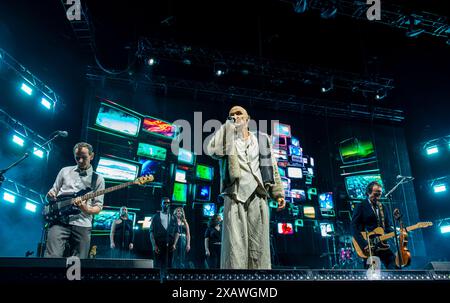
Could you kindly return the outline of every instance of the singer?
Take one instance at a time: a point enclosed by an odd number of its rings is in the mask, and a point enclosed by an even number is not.
[[[362,237],[361,233],[366,231],[370,232],[378,227],[382,227],[386,234],[394,231],[392,227],[388,216],[387,215],[386,209],[379,200],[382,194],[382,187],[378,182],[374,181],[369,183],[366,189],[367,200],[357,204],[353,213],[351,225],[351,230],[354,238],[360,247],[368,254],[369,249],[367,241]],[[373,256],[378,256],[387,269],[396,269],[395,260],[395,256],[389,247],[383,248],[377,247],[374,249]]]
[[[82,258],[87,258],[90,247],[90,242],[92,223],[92,216],[99,213],[103,206],[103,196],[98,196],[95,200],[76,203],[82,212],[77,215],[70,216],[68,223],[66,222],[58,222],[49,227],[46,246],[45,257],[64,257],[64,252],[67,244],[70,244],[70,255]],[[84,142],[80,142],[75,145],[73,149],[74,157],[77,165],[62,168],[58,174],[53,186],[47,194],[48,199],[55,200],[59,195],[72,194],[89,187],[95,191],[102,190],[106,187],[103,177],[94,172],[91,163],[94,157],[93,149],[91,145]]]
[[[221,181],[221,194],[224,198],[223,226],[222,230],[221,269],[271,269],[269,227],[269,210],[267,200],[269,196],[277,201],[279,211],[285,207],[284,192],[278,170],[272,152],[268,135],[260,132],[256,133],[250,132],[248,126],[250,118],[246,110],[240,106],[233,106],[229,112],[229,117],[226,122],[212,137],[207,147],[207,151],[210,156],[220,161]]]

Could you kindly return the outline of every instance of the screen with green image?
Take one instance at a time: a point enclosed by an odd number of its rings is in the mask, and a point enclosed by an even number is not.
[[[375,151],[373,143],[369,140],[362,140],[355,138],[351,138],[340,142],[339,146],[339,150],[342,162],[345,164],[357,162],[363,162],[375,158]]]
[[[137,155],[139,156],[143,156],[145,157],[163,161],[165,160],[167,155],[167,151],[165,148],[145,143],[141,142],[138,144],[138,148]]]
[[[210,181],[214,180],[213,179],[214,168],[206,165],[198,164],[197,163],[196,170],[196,177],[199,179]]]
[[[188,184],[181,183],[175,182],[173,191],[172,200],[174,202],[181,202],[186,203],[187,201]]]

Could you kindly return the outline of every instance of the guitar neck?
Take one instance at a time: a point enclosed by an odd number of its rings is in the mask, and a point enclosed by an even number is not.
[[[389,233],[388,233],[382,236],[380,236],[380,240],[384,241],[385,240],[395,237],[395,232],[391,232]],[[419,229],[420,227],[420,226],[416,224],[408,227],[406,227],[407,232],[408,231],[413,231],[411,230]]]
[[[121,189],[129,186],[135,184],[135,181],[132,181],[125,183],[114,186],[98,191],[86,194],[87,195],[82,196],[82,200],[89,200],[102,195]]]

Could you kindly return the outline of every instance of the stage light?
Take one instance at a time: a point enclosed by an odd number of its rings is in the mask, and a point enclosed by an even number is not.
[[[328,79],[322,81],[321,90],[322,93],[328,92],[328,91],[332,90],[334,85],[333,84],[333,79],[332,77]]]
[[[378,100],[384,99],[386,96],[386,90],[382,89],[379,89],[376,94],[375,98]]]
[[[214,74],[219,77],[225,75],[227,72],[227,65],[223,62],[218,62],[214,63]]]
[[[35,147],[34,146],[33,153],[33,154],[40,158],[44,158],[44,152],[42,150],[38,149]]]
[[[24,139],[23,139],[16,135],[13,135],[12,141],[17,144],[21,146],[24,146]]]
[[[294,9],[294,12],[299,14],[303,13],[307,11],[309,5],[308,0],[296,0],[294,4],[293,2]]]
[[[219,69],[219,70],[216,71],[216,75],[219,76],[220,76],[224,75],[224,71],[223,71]]]
[[[147,60],[147,64],[150,66],[152,66],[156,64],[156,60],[154,58],[150,58]]]
[[[10,203],[15,203],[15,196],[7,192],[4,192],[3,196],[3,200]]]
[[[32,95],[33,89],[31,87],[24,83],[22,83],[21,90],[25,92],[26,93],[31,96]]]
[[[187,59],[184,59],[183,62],[183,64],[187,65],[191,65],[192,64],[191,60]]]
[[[439,193],[446,192],[447,189],[445,184],[438,184],[433,186],[434,193]]]
[[[37,205],[33,203],[27,202],[26,201],[25,209],[31,212],[36,212]]]
[[[449,233],[450,233],[450,225],[443,225],[441,226],[440,227],[440,231],[442,234]]]
[[[41,99],[41,104],[46,108],[49,110],[50,110],[52,106],[51,102],[44,98]]]
[[[435,154],[439,152],[439,150],[437,146],[431,146],[426,148],[427,155],[430,155]]]

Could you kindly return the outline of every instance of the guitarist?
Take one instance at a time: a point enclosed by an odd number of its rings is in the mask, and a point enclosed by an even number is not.
[[[45,257],[64,257],[65,245],[69,244],[71,256],[77,256],[80,258],[87,258],[89,253],[92,224],[92,216],[99,213],[102,209],[103,205],[103,195],[89,201],[84,201],[76,200],[74,204],[82,210],[80,214],[69,216],[68,221],[54,223],[49,227],[46,246]],[[53,186],[47,194],[47,198],[54,201],[58,196],[76,193],[89,187],[94,191],[102,190],[106,187],[103,177],[94,172],[91,163],[94,157],[93,149],[91,145],[84,142],[80,142],[75,145],[73,149],[74,157],[77,165],[62,168],[58,174]]]
[[[367,241],[362,237],[361,232],[370,232],[378,227],[382,227],[386,233],[393,232],[393,228],[391,226],[386,209],[379,200],[382,194],[382,187],[378,182],[374,181],[369,183],[366,189],[367,200],[363,201],[356,205],[353,213],[351,225],[351,231],[359,246],[364,249],[365,253],[369,256],[369,249]],[[395,269],[395,256],[389,248],[385,250],[375,250],[372,255],[379,257],[381,261],[387,269]]]

